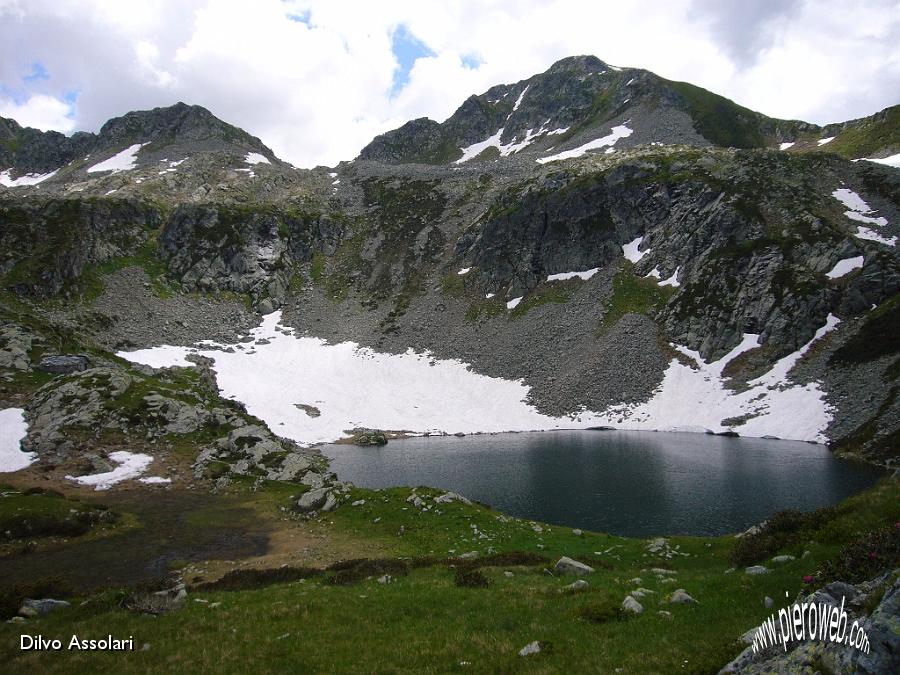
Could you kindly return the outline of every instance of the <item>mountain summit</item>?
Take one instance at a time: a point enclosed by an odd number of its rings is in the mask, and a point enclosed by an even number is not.
[[[846,129],[839,124],[824,128],[805,122],[774,119],[748,109],[714,93],[688,83],[671,81],[643,69],[614,67],[593,56],[574,56],[557,61],[545,72],[510,85],[497,85],[480,95],[470,97],[442,124],[422,117],[377,137],[360,152],[359,159],[393,163],[458,163],[502,157],[524,156],[539,161],[576,156],[605,147],[607,152],[648,144],[714,146],[748,149],[790,145],[811,146],[825,134],[836,135]],[[882,135],[886,145],[845,148],[869,153],[899,149],[897,109],[890,109],[871,121],[869,134]],[[861,120],[847,128],[859,129],[866,122]]]

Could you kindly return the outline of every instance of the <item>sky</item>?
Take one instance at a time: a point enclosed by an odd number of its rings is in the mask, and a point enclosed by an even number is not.
[[[135,110],[182,102],[202,105],[221,118],[261,138],[280,158],[304,168],[352,159],[374,136],[423,115],[442,122],[470,95],[544,71],[562,57],[590,53],[613,65],[645,68],[667,78],[692,82],[768,115],[824,124],[868,115],[900,102],[900,0],[671,0],[635,2],[624,0],[383,0],[378,2],[323,0],[0,0],[0,116],[14,118],[22,125],[71,133],[77,130],[97,131],[107,119]]]

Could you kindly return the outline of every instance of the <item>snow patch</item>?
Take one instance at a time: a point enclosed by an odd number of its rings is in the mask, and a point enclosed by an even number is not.
[[[893,167],[900,168],[900,154],[896,154],[894,155],[882,158],[862,158],[862,161],[866,161],[878,163]],[[861,161],[859,160],[853,160],[856,161]]]
[[[486,299],[490,299],[496,296],[495,295],[494,293],[487,293],[485,296]]]
[[[680,271],[680,267],[677,267],[672,276],[667,279],[660,281],[659,284],[661,286],[666,286],[679,287],[680,285],[677,279],[678,275]]]
[[[96,490],[105,490],[117,483],[135,478],[141,475],[153,461],[153,456],[141,453],[133,453],[126,451],[118,451],[110,454],[109,458],[119,466],[108,472],[77,477],[69,475],[65,477],[86,486],[94,486]]]
[[[36,461],[36,454],[22,451],[21,442],[27,434],[27,425],[24,415],[24,410],[19,408],[7,408],[0,411],[0,473],[17,471],[25,468]]]
[[[45,174],[29,173],[14,179],[11,176],[12,169],[8,169],[0,173],[0,185],[7,187],[19,187],[36,185],[52,177],[57,173],[58,169]]]
[[[471,269],[470,267],[466,267],[468,268],[463,268],[458,271],[457,274],[460,275],[464,275],[468,273]]]
[[[826,273],[826,276],[831,279],[836,279],[844,276],[854,270],[862,268],[864,263],[864,257],[861,256],[839,260],[830,271]]]
[[[520,296],[510,300],[506,303],[507,309],[511,310],[518,306],[522,300],[524,296]]]
[[[779,149],[783,151],[784,150],[786,150],[795,145],[795,143],[793,142],[784,142],[779,145]]]
[[[868,204],[855,192],[846,188],[841,188],[832,192],[832,196],[842,202],[848,209],[861,213],[869,213],[872,211]]]
[[[582,155],[591,150],[614,145],[620,139],[630,136],[634,131],[624,124],[612,128],[611,133],[603,137],[588,142],[574,149],[561,152],[557,154],[542,158],[538,158],[536,161],[541,164],[553,161],[577,157]]]
[[[547,282],[558,281],[566,281],[575,278],[579,278],[586,281],[593,277],[600,269],[599,267],[590,269],[591,270],[552,274],[547,277]]]
[[[749,389],[737,393],[726,386],[722,374],[725,366],[738,355],[759,345],[758,334],[745,334],[741,343],[718,361],[705,364],[697,352],[681,346],[675,346],[682,354],[694,360],[697,367],[693,368],[673,358],[659,388],[650,400],[642,404],[615,406],[599,417],[601,424],[632,430],[680,430],[700,428],[718,432],[736,428],[741,435],[755,437],[772,436],[789,439],[825,442],[824,432],[832,417],[833,408],[825,401],[825,394],[817,382],[801,385],[793,383],[786,378],[791,369],[813,344],[837,326],[839,319],[829,314],[825,325],[819,329],[811,340],[797,351],[779,360],[770,371],[749,383]],[[722,421],[750,415],[742,425],[724,426]]]
[[[888,225],[888,220],[884,217],[875,217],[864,214],[875,213],[865,201],[855,192],[846,188],[841,188],[832,192],[832,196],[849,208],[843,214],[849,219],[883,228]],[[880,233],[868,227],[858,226],[855,236],[860,239],[868,240],[890,246],[896,246],[897,236],[885,237]]]
[[[883,236],[867,227],[862,226],[858,226],[857,231],[854,236],[860,239],[867,240],[893,247],[896,245],[897,239],[896,235],[888,238]]]
[[[490,147],[500,147],[500,138],[505,128],[500,128],[494,135],[483,141],[475,143],[471,145],[461,149],[463,152],[463,156],[454,162],[460,164],[474,158],[486,149]]]
[[[658,389],[647,403],[615,405],[600,413],[585,410],[560,418],[546,417],[525,402],[530,389],[520,380],[513,381],[476,374],[464,361],[437,359],[429,353],[381,354],[350,342],[331,345],[322,340],[283,334],[278,311],[263,317],[262,325],[251,332],[249,337],[269,339],[269,344],[256,344],[253,353],[237,349],[230,354],[205,343],[194,348],[169,346],[119,353],[124,358],[155,367],[195,365],[184,358],[193,352],[213,359],[222,396],[244,402],[250,414],[258,416],[281,434],[305,446],[344,438],[346,428],[363,427],[436,433],[521,431],[602,426],[633,430],[725,430],[733,427],[721,424],[729,418],[750,416],[744,424],[734,426],[743,436],[775,436],[787,439],[822,441],[833,412],[817,382],[799,386],[787,379],[788,372],[811,345],[838,324],[832,315],[806,346],[776,363],[770,372],[750,383],[748,391],[736,392],[727,387],[722,375],[725,365],[738,355],[759,345],[757,335],[745,335],[741,343],[722,359],[706,365],[695,351],[676,346],[677,350],[698,363],[694,368],[673,358]],[[308,417],[293,405],[298,400],[315,400],[323,413],[317,418]],[[507,307],[513,309],[522,297],[508,301]]]
[[[834,140],[835,137],[829,137],[821,139],[820,138],[817,142],[817,146],[822,146],[829,143]]]
[[[113,156],[88,168],[86,172],[91,173],[108,171],[114,173],[122,171],[133,170],[136,166],[136,156],[139,150],[150,142],[146,142],[132,145]]]
[[[517,111],[526,93],[530,87],[530,85],[527,85],[520,94],[517,99],[515,103],[513,108],[513,112]]]
[[[650,252],[650,250],[640,251],[639,247],[643,240],[643,236],[641,236],[622,246],[624,257],[632,263],[637,263],[646,255]]]

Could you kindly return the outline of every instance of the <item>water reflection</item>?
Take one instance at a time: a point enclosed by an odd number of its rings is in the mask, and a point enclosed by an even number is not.
[[[368,488],[426,485],[453,490],[515,516],[631,536],[678,534],[712,535],[739,531],[781,509],[810,510],[837,502],[872,485],[884,472],[874,466],[834,458],[825,447],[807,443],[675,433],[560,431],[555,432],[419,438],[393,441],[383,448],[359,448],[343,445],[324,448],[338,477]]]

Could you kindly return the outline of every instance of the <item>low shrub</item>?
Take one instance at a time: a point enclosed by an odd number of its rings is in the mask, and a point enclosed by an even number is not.
[[[279,567],[281,568],[235,570],[227,573],[218,580],[197,585],[195,589],[205,591],[235,591],[261,588],[280,583],[289,583],[303,579],[311,578],[322,574],[322,570],[309,567]]]
[[[791,510],[781,511],[770,517],[757,533],[744,536],[736,540],[731,556],[732,564],[737,567],[744,567],[758,563],[773,555],[786,546],[797,543],[802,540],[801,531],[818,528],[836,516],[836,510],[831,506],[807,513]]]
[[[577,616],[582,619],[594,623],[603,623],[626,620],[628,617],[627,613],[623,610],[620,603],[612,598],[600,600],[596,600],[580,607],[576,611]]]
[[[490,581],[486,575],[478,569],[474,568],[458,567],[455,573],[455,584],[457,587],[478,588],[486,588],[490,585]]]
[[[325,569],[333,574],[327,577],[326,581],[331,584],[340,585],[348,585],[359,582],[371,577],[379,577],[384,575],[399,576],[406,576],[409,571],[409,565],[402,560],[386,559],[355,559],[336,563]]]
[[[900,522],[865,534],[844,547],[837,557],[824,563],[816,575],[818,581],[825,583],[836,580],[853,583],[870,579],[884,572],[900,567]]]

